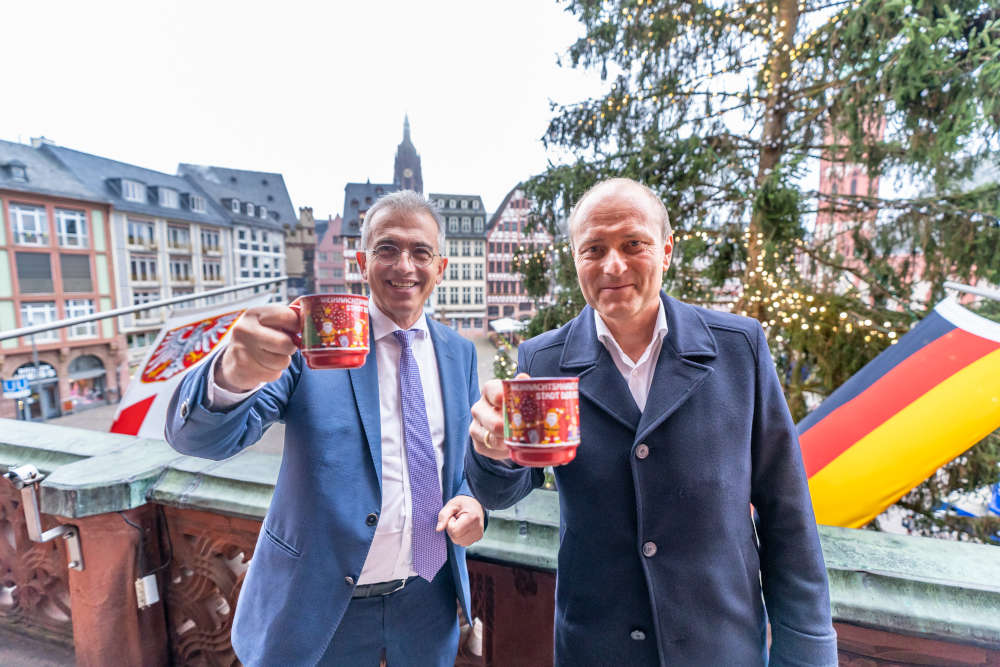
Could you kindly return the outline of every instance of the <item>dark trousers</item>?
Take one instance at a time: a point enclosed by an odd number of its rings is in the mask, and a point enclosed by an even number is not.
[[[350,604],[319,664],[325,666],[364,667],[378,667],[381,657],[385,655],[387,667],[442,667],[454,665],[457,653],[459,634],[457,611],[457,598],[449,566],[447,562],[430,583],[419,577],[414,579],[401,590],[384,596],[353,599]]]

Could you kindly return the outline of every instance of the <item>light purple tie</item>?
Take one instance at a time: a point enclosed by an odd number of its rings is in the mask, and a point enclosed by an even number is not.
[[[394,330],[394,335],[400,343],[399,381],[403,426],[412,504],[412,540],[413,566],[417,574],[428,581],[432,580],[447,558],[446,534],[435,530],[439,513],[443,506],[441,487],[438,480],[438,469],[426,409],[419,370],[410,344],[417,330]]]

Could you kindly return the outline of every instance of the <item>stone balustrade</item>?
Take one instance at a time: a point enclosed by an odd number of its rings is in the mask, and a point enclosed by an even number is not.
[[[178,455],[165,442],[13,420],[0,420],[0,472],[15,464],[33,463],[45,475],[40,500],[44,529],[66,522],[78,526],[85,565],[84,571],[68,570],[64,540],[38,544],[28,540],[19,492],[0,480],[0,624],[21,633],[74,644],[78,665],[137,664],[238,664],[229,642],[232,613],[276,479],[281,457],[248,451],[221,463]],[[830,527],[819,528],[830,580],[833,613],[839,636],[841,665],[912,664],[1000,665],[1000,548]],[[483,665],[545,665],[551,663],[554,578],[558,540],[559,509],[556,493],[538,490],[515,507],[491,513],[487,535],[469,550],[474,614],[483,620],[485,628]],[[139,609],[134,581],[147,573],[155,575],[160,602]]]

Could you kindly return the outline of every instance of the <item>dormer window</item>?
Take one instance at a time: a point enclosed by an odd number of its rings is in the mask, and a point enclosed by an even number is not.
[[[480,202],[477,200],[473,200],[472,203],[472,208],[476,210],[480,209]]]
[[[25,164],[17,160],[13,160],[3,165],[8,174],[12,180],[23,182],[27,182],[27,170]]]
[[[437,202],[437,206],[440,208],[444,208],[445,206],[445,200],[443,199],[438,199]]]
[[[240,201],[235,198],[231,200],[231,211],[234,213],[240,213]]]
[[[147,201],[146,186],[142,183],[134,180],[126,179],[121,179],[122,193],[122,197],[128,201],[146,203]]]
[[[170,188],[159,187],[157,189],[159,205],[164,207],[173,208],[179,208],[179,199],[178,192]]]
[[[463,199],[460,203],[461,203],[461,208],[463,209],[467,209],[469,205],[469,204],[468,200]]]
[[[452,199],[450,199],[449,202],[449,208],[453,209],[456,208],[456,200]]]
[[[190,211],[202,213],[207,211],[207,203],[205,198],[198,195],[191,195],[189,199]]]
[[[259,217],[263,219],[266,219],[268,214],[268,210],[266,206],[260,206],[259,209]]]
[[[254,204],[250,203],[246,203],[246,214],[251,217],[255,217],[255,208]]]

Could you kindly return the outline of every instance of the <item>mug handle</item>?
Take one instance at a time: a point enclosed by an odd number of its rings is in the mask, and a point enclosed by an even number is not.
[[[301,350],[303,345],[302,336],[302,329],[303,325],[302,318],[302,297],[298,297],[287,306],[294,311],[299,317],[299,324],[298,331],[293,334],[290,334],[294,344]]]

